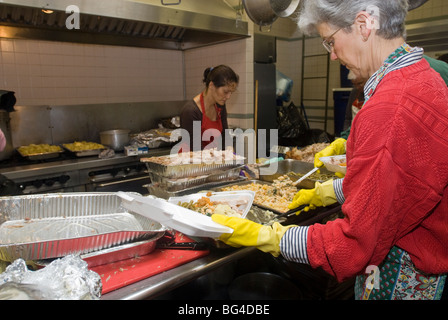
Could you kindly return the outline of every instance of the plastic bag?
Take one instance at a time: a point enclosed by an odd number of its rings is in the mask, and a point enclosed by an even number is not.
[[[277,107],[278,132],[279,140],[280,145],[287,146],[289,145],[300,146],[304,145],[305,141],[306,141],[309,134],[309,129],[304,117],[296,106],[292,102],[286,106],[281,106]]]

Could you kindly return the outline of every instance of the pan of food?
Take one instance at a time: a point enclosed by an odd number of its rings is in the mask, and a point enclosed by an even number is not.
[[[78,157],[83,157],[99,155],[101,151],[107,149],[104,145],[97,143],[93,142],[81,141],[74,141],[76,142],[63,144],[63,147],[67,150],[74,154]]]
[[[43,144],[29,144],[31,145],[23,146],[17,148],[17,152],[23,157],[29,160],[44,160],[56,158],[60,156],[64,151],[61,147],[57,145]]]

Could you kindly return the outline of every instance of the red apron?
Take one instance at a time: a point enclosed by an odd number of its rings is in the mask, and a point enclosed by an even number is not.
[[[216,121],[212,121],[206,116],[204,100],[203,93],[201,93],[200,98],[202,113],[203,113],[201,127],[201,146],[203,150],[206,146],[207,146],[215,148],[221,148],[221,146],[217,146],[217,142],[214,141],[214,137],[210,137],[210,141],[204,141],[202,140],[203,134],[206,130],[211,129],[215,129],[219,131],[222,135],[223,128],[221,116],[221,112],[220,107],[219,109],[215,103],[215,108],[217,113],[217,117]]]

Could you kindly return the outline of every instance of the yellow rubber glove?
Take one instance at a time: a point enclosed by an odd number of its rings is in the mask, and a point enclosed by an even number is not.
[[[283,226],[279,223],[275,223],[271,226],[264,226],[246,219],[235,217],[231,217],[223,215],[215,214],[211,216],[213,221],[222,225],[230,227],[234,230],[232,234],[223,234],[218,238],[223,242],[234,247],[240,247],[244,246],[249,247],[255,247],[264,252],[271,253],[274,257],[278,257],[280,254],[280,249],[279,247],[281,238],[287,230],[294,226]]]
[[[319,160],[319,158],[324,157],[326,157],[338,155],[342,155],[346,153],[346,140],[342,138],[339,138],[332,142],[328,147],[321,151],[315,154],[314,165],[316,167],[321,167],[324,165],[322,161]]]
[[[315,182],[315,189],[303,189],[298,192],[294,197],[292,202],[288,206],[291,210],[303,205],[310,205],[303,210],[308,211],[317,207],[325,207],[337,203],[337,200],[333,185],[333,178],[323,183]],[[299,212],[295,214],[299,214]]]

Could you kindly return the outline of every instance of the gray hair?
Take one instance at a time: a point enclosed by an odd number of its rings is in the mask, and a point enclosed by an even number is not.
[[[350,33],[350,28],[353,24],[358,13],[362,11],[369,12],[369,8],[375,8],[379,18],[379,24],[376,34],[386,39],[394,39],[400,37],[406,37],[406,31],[405,22],[409,5],[407,0],[302,0],[301,9],[298,18],[298,24],[301,31],[308,36],[317,33],[317,26],[323,23],[326,23],[336,28],[341,28]]]

